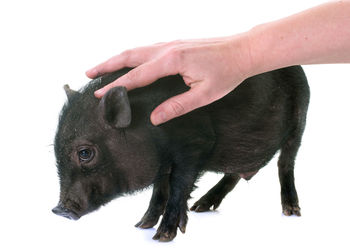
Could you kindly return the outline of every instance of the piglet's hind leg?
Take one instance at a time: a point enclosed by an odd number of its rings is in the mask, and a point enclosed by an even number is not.
[[[239,175],[233,174],[225,174],[223,178],[212,188],[202,197],[196,202],[194,204],[190,209],[192,211],[198,212],[202,212],[209,211],[212,206],[214,210],[219,207],[219,206],[224,198],[236,185],[240,179]]]

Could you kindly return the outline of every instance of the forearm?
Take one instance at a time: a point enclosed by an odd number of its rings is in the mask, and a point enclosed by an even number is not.
[[[276,21],[260,25],[255,27],[247,33],[249,42],[246,44],[249,46],[251,66],[249,70],[251,74],[256,74],[288,66],[300,64],[346,63],[350,63],[350,1],[337,1],[324,4],[286,18]]]

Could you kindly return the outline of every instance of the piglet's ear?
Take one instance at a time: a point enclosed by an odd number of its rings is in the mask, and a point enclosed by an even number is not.
[[[63,87],[66,93],[68,100],[72,100],[73,97],[80,94],[79,92],[71,89],[70,88],[68,84],[65,84]]]
[[[127,94],[126,87],[119,86],[111,89],[103,96],[100,102],[99,106],[100,112],[103,116],[103,118],[108,124],[117,128],[124,128],[130,125],[131,119],[131,110]]]

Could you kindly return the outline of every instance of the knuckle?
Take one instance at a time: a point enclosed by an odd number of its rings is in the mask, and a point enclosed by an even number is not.
[[[127,63],[129,62],[131,57],[132,57],[132,50],[126,50],[120,54],[121,57],[124,62]]]
[[[140,76],[141,72],[138,68],[136,68],[128,72],[125,76],[125,77],[127,81],[128,82],[132,82],[134,81]]]
[[[174,41],[167,42],[166,45],[170,47],[173,46],[177,45],[181,43],[181,40],[172,40]]]
[[[168,51],[168,55],[173,58],[178,58],[179,56],[180,54],[181,56],[182,50],[178,48],[170,48]]]
[[[199,105],[204,106],[202,105],[206,105],[215,101],[221,97],[223,97],[219,94],[221,93],[217,93],[215,88],[212,88],[208,86],[203,88],[202,88],[200,93],[201,99],[201,101]]]
[[[211,99],[212,95],[212,89],[208,87],[203,87],[200,92],[202,97],[207,99]]]
[[[168,63],[177,68],[183,64],[184,62],[185,53],[186,53],[184,49],[180,48],[172,48],[168,50],[165,56],[165,58],[168,62]]]
[[[178,116],[179,116],[185,113],[185,109],[183,105],[179,102],[177,101],[173,101],[169,103],[169,106],[173,115]]]
[[[131,71],[125,75],[125,80],[126,78],[127,82],[131,82],[135,77],[137,74],[136,75],[135,71]]]
[[[121,57],[122,56],[126,58],[130,57],[130,56],[132,52],[132,50],[128,49],[130,50],[126,50],[121,53]]]

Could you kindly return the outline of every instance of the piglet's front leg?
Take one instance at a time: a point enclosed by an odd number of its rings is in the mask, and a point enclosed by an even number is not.
[[[170,163],[171,167],[169,179],[169,194],[162,220],[153,239],[161,241],[172,241],[176,236],[178,227],[183,234],[185,232],[188,218],[187,213],[188,209],[187,205],[187,201],[193,189],[196,180],[200,172],[215,144],[215,133],[212,127],[211,121],[203,110],[199,110],[187,116],[180,117],[159,127],[163,131],[169,131],[172,133],[167,133],[168,139],[157,143],[162,143],[157,147],[164,151],[160,153],[165,161],[164,165]]]
[[[142,218],[135,226],[141,228],[150,228],[157,224],[158,221],[160,216],[164,213],[166,204],[168,199],[169,180],[169,176],[167,175],[164,175],[160,176],[156,179],[154,184],[152,197],[148,208],[146,212]]]
[[[194,172],[196,171],[189,172],[187,167],[187,171],[180,166],[174,166],[169,180],[170,188],[169,197],[162,220],[153,239],[163,242],[171,241],[176,237],[177,233],[177,228],[179,228],[182,233],[185,233],[187,221],[188,220],[187,213],[188,209],[187,205],[187,201],[192,190],[196,179],[198,174]],[[185,170],[186,172],[181,171]]]

